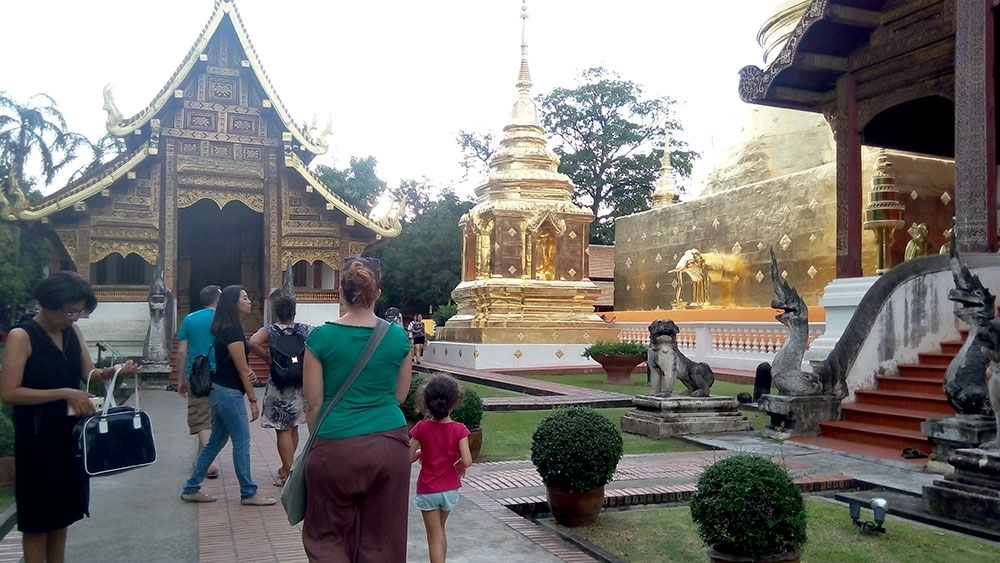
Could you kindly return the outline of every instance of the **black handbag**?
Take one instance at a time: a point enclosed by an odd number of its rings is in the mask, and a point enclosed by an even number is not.
[[[90,476],[105,476],[149,465],[156,461],[156,451],[151,422],[148,414],[139,409],[139,398],[138,375],[136,375],[135,398],[135,406],[121,406],[109,407],[113,402],[113,392],[117,378],[121,368],[117,368],[108,387],[103,409],[90,416],[79,421],[74,429],[73,434],[76,456],[80,461],[83,470]]]

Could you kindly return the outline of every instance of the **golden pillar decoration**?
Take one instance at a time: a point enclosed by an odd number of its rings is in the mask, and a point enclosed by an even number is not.
[[[898,197],[899,193],[895,185],[895,176],[892,170],[892,165],[887,156],[885,149],[881,149],[875,165],[876,172],[872,178],[868,204],[864,210],[863,229],[875,231],[876,241],[876,274],[882,274],[892,268],[890,253],[893,231],[906,225],[902,218],[904,206]]]

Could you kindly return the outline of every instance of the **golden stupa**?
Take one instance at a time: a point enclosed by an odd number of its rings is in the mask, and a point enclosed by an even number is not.
[[[491,344],[581,344],[601,340],[617,340],[618,336],[594,312],[594,304],[601,291],[587,276],[589,256],[589,226],[595,217],[589,209],[571,203],[573,185],[569,177],[556,171],[560,160],[547,144],[536,103],[532,100],[524,28],[526,14],[522,6],[521,64],[516,85],[519,93],[499,149],[491,158],[488,180],[476,188],[477,204],[459,220],[464,236],[462,282],[451,292],[459,310],[441,330],[438,341]]]

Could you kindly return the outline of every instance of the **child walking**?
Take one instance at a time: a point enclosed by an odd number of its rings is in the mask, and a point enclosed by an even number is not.
[[[419,421],[411,431],[410,451],[412,461],[420,460],[421,464],[414,504],[421,511],[428,539],[430,563],[442,563],[446,561],[447,545],[445,522],[451,510],[457,505],[459,488],[466,469],[473,462],[468,440],[469,432],[465,425],[451,420],[450,415],[453,409],[460,404],[464,397],[463,391],[454,379],[444,374],[437,374],[422,386],[418,394],[418,409],[433,419]]]

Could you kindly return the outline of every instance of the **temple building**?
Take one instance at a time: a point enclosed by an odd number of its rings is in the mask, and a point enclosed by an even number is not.
[[[519,91],[499,148],[491,158],[489,178],[475,189],[477,204],[459,220],[464,234],[462,280],[451,294],[459,309],[428,348],[427,355],[435,360],[476,368],[539,365],[579,365],[582,348],[596,340],[618,340],[617,332],[607,328],[593,308],[602,291],[589,278],[589,224],[595,219],[592,211],[571,202],[573,184],[569,177],[558,172],[559,157],[548,148],[537,105],[530,95],[531,82],[522,22],[521,64],[516,84]]]
[[[845,174],[834,129],[824,114],[791,110],[801,105],[768,102],[777,94],[795,97],[785,86],[775,86],[759,106],[749,106],[740,122],[741,140],[718,155],[696,198],[673,204],[670,185],[658,185],[653,209],[616,220],[615,308],[619,310],[645,310],[705,307],[693,295],[691,278],[677,274],[688,251],[697,250],[706,263],[702,268],[711,288],[708,307],[768,307],[773,295],[769,270],[769,249],[772,245],[782,267],[781,274],[810,305],[816,305],[830,281],[843,276],[848,253],[854,274],[876,275],[877,265],[875,233],[862,229],[862,210],[870,205],[880,147],[888,147],[883,157],[890,162],[905,225],[925,223],[935,252],[947,241],[944,233],[956,213],[955,168],[951,153],[915,143],[920,139],[931,139],[940,127],[934,123],[923,123],[915,114],[908,122],[922,125],[914,130],[904,121],[894,122],[893,138],[915,140],[912,144],[883,142],[873,135],[870,146],[857,147],[856,162],[851,159],[852,188],[850,220],[851,243],[844,247],[847,225],[843,216],[848,203],[838,187]],[[759,38],[770,68],[783,66],[792,47],[804,48],[797,42],[807,16],[821,4],[836,12],[827,2],[794,2],[783,3],[762,27]],[[900,264],[910,237],[905,227],[890,234],[889,263]],[[802,59],[803,76],[814,76],[815,70],[807,71],[809,59]],[[741,81],[742,94],[751,82]],[[882,124],[881,136],[891,134]]]
[[[302,128],[293,121],[263,69],[232,0],[217,0],[208,22],[181,63],[147,107],[127,118],[115,106],[110,89],[104,90],[107,131],[123,139],[128,148],[115,159],[44,198],[38,204],[0,209],[3,218],[29,224],[50,242],[53,270],[73,269],[91,281],[102,305],[80,324],[91,341],[100,340],[124,346],[123,354],[140,350],[148,316],[146,300],[155,262],[163,259],[165,285],[176,298],[176,319],[197,308],[197,292],[205,285],[243,284],[255,306],[244,328],[260,327],[264,302],[271,288],[281,287],[285,265],[291,262],[300,321],[317,323],[338,315],[338,271],[343,257],[362,254],[369,245],[400,234],[399,206],[393,207],[393,214],[373,219],[336,195],[309,170],[310,160],[327,151],[326,131],[317,135],[315,122]]]

